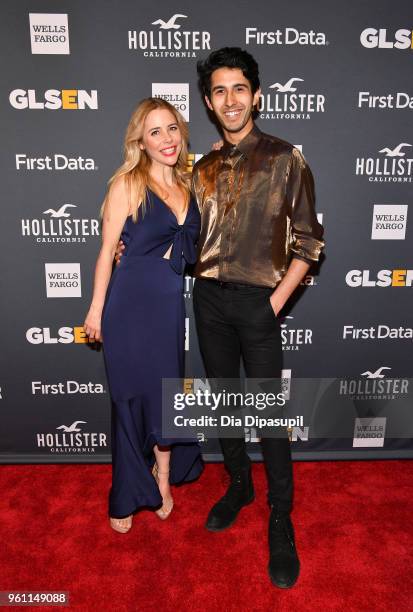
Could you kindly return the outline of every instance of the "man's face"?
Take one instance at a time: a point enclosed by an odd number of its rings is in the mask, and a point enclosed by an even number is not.
[[[258,103],[260,90],[252,94],[250,83],[239,68],[229,68],[223,67],[214,71],[211,76],[211,91],[210,98],[205,96],[206,103],[210,110],[214,112],[223,128],[228,132],[234,133],[242,131],[250,122],[252,128],[252,120],[251,116],[254,105]]]

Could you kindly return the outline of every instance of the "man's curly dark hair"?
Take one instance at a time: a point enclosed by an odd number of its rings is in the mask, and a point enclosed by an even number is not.
[[[214,71],[220,68],[239,68],[250,84],[253,95],[260,88],[259,71],[258,65],[252,55],[239,47],[225,47],[212,52],[205,60],[201,60],[197,62],[197,69],[201,90],[209,99],[211,95],[211,76]]]

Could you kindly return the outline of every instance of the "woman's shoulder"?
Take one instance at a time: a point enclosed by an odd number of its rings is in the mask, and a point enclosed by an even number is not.
[[[143,202],[146,202],[150,198],[148,185],[138,185],[136,181],[133,180],[132,176],[122,175],[115,178],[111,185],[111,191],[113,188],[113,195],[122,198],[125,203],[126,201],[129,210],[129,214],[133,214],[135,210],[138,210]]]

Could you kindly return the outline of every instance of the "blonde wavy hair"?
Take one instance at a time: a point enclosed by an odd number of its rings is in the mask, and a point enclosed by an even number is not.
[[[148,188],[156,192],[156,186],[152,184],[150,175],[151,159],[146,152],[139,147],[142,140],[145,120],[150,112],[157,109],[166,109],[174,116],[182,137],[182,148],[176,164],[173,168],[174,179],[184,192],[186,197],[186,205],[188,205],[190,189],[190,175],[187,170],[188,148],[188,140],[189,136],[187,124],[180,113],[170,103],[163,99],[150,97],[142,100],[133,112],[126,131],[123,148],[124,152],[124,160],[113,176],[109,179],[107,192],[100,211],[102,217],[109,198],[113,182],[119,177],[125,177],[129,201],[129,209],[132,213],[133,220],[136,222],[138,218],[138,209],[142,205],[142,214],[145,215],[146,203]],[[132,202],[132,192],[135,196]]]

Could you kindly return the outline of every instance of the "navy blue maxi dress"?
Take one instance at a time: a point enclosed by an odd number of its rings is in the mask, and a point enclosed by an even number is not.
[[[138,222],[134,222],[131,216],[127,218],[121,236],[126,248],[119,264],[115,269],[108,286],[102,320],[102,331],[105,362],[112,403],[112,485],[109,497],[109,515],[118,518],[127,516],[141,506],[159,506],[163,501],[151,471],[154,460],[153,448],[155,444],[171,446],[170,480],[172,484],[195,479],[203,471],[199,445],[196,441],[167,439],[162,437],[162,378],[184,379],[185,310],[183,292],[183,274],[185,263],[195,263],[197,242],[200,229],[200,216],[195,200],[191,197],[185,222],[180,226],[172,210],[153,192],[148,190],[145,215],[139,207]],[[173,245],[169,260],[163,257]]]

